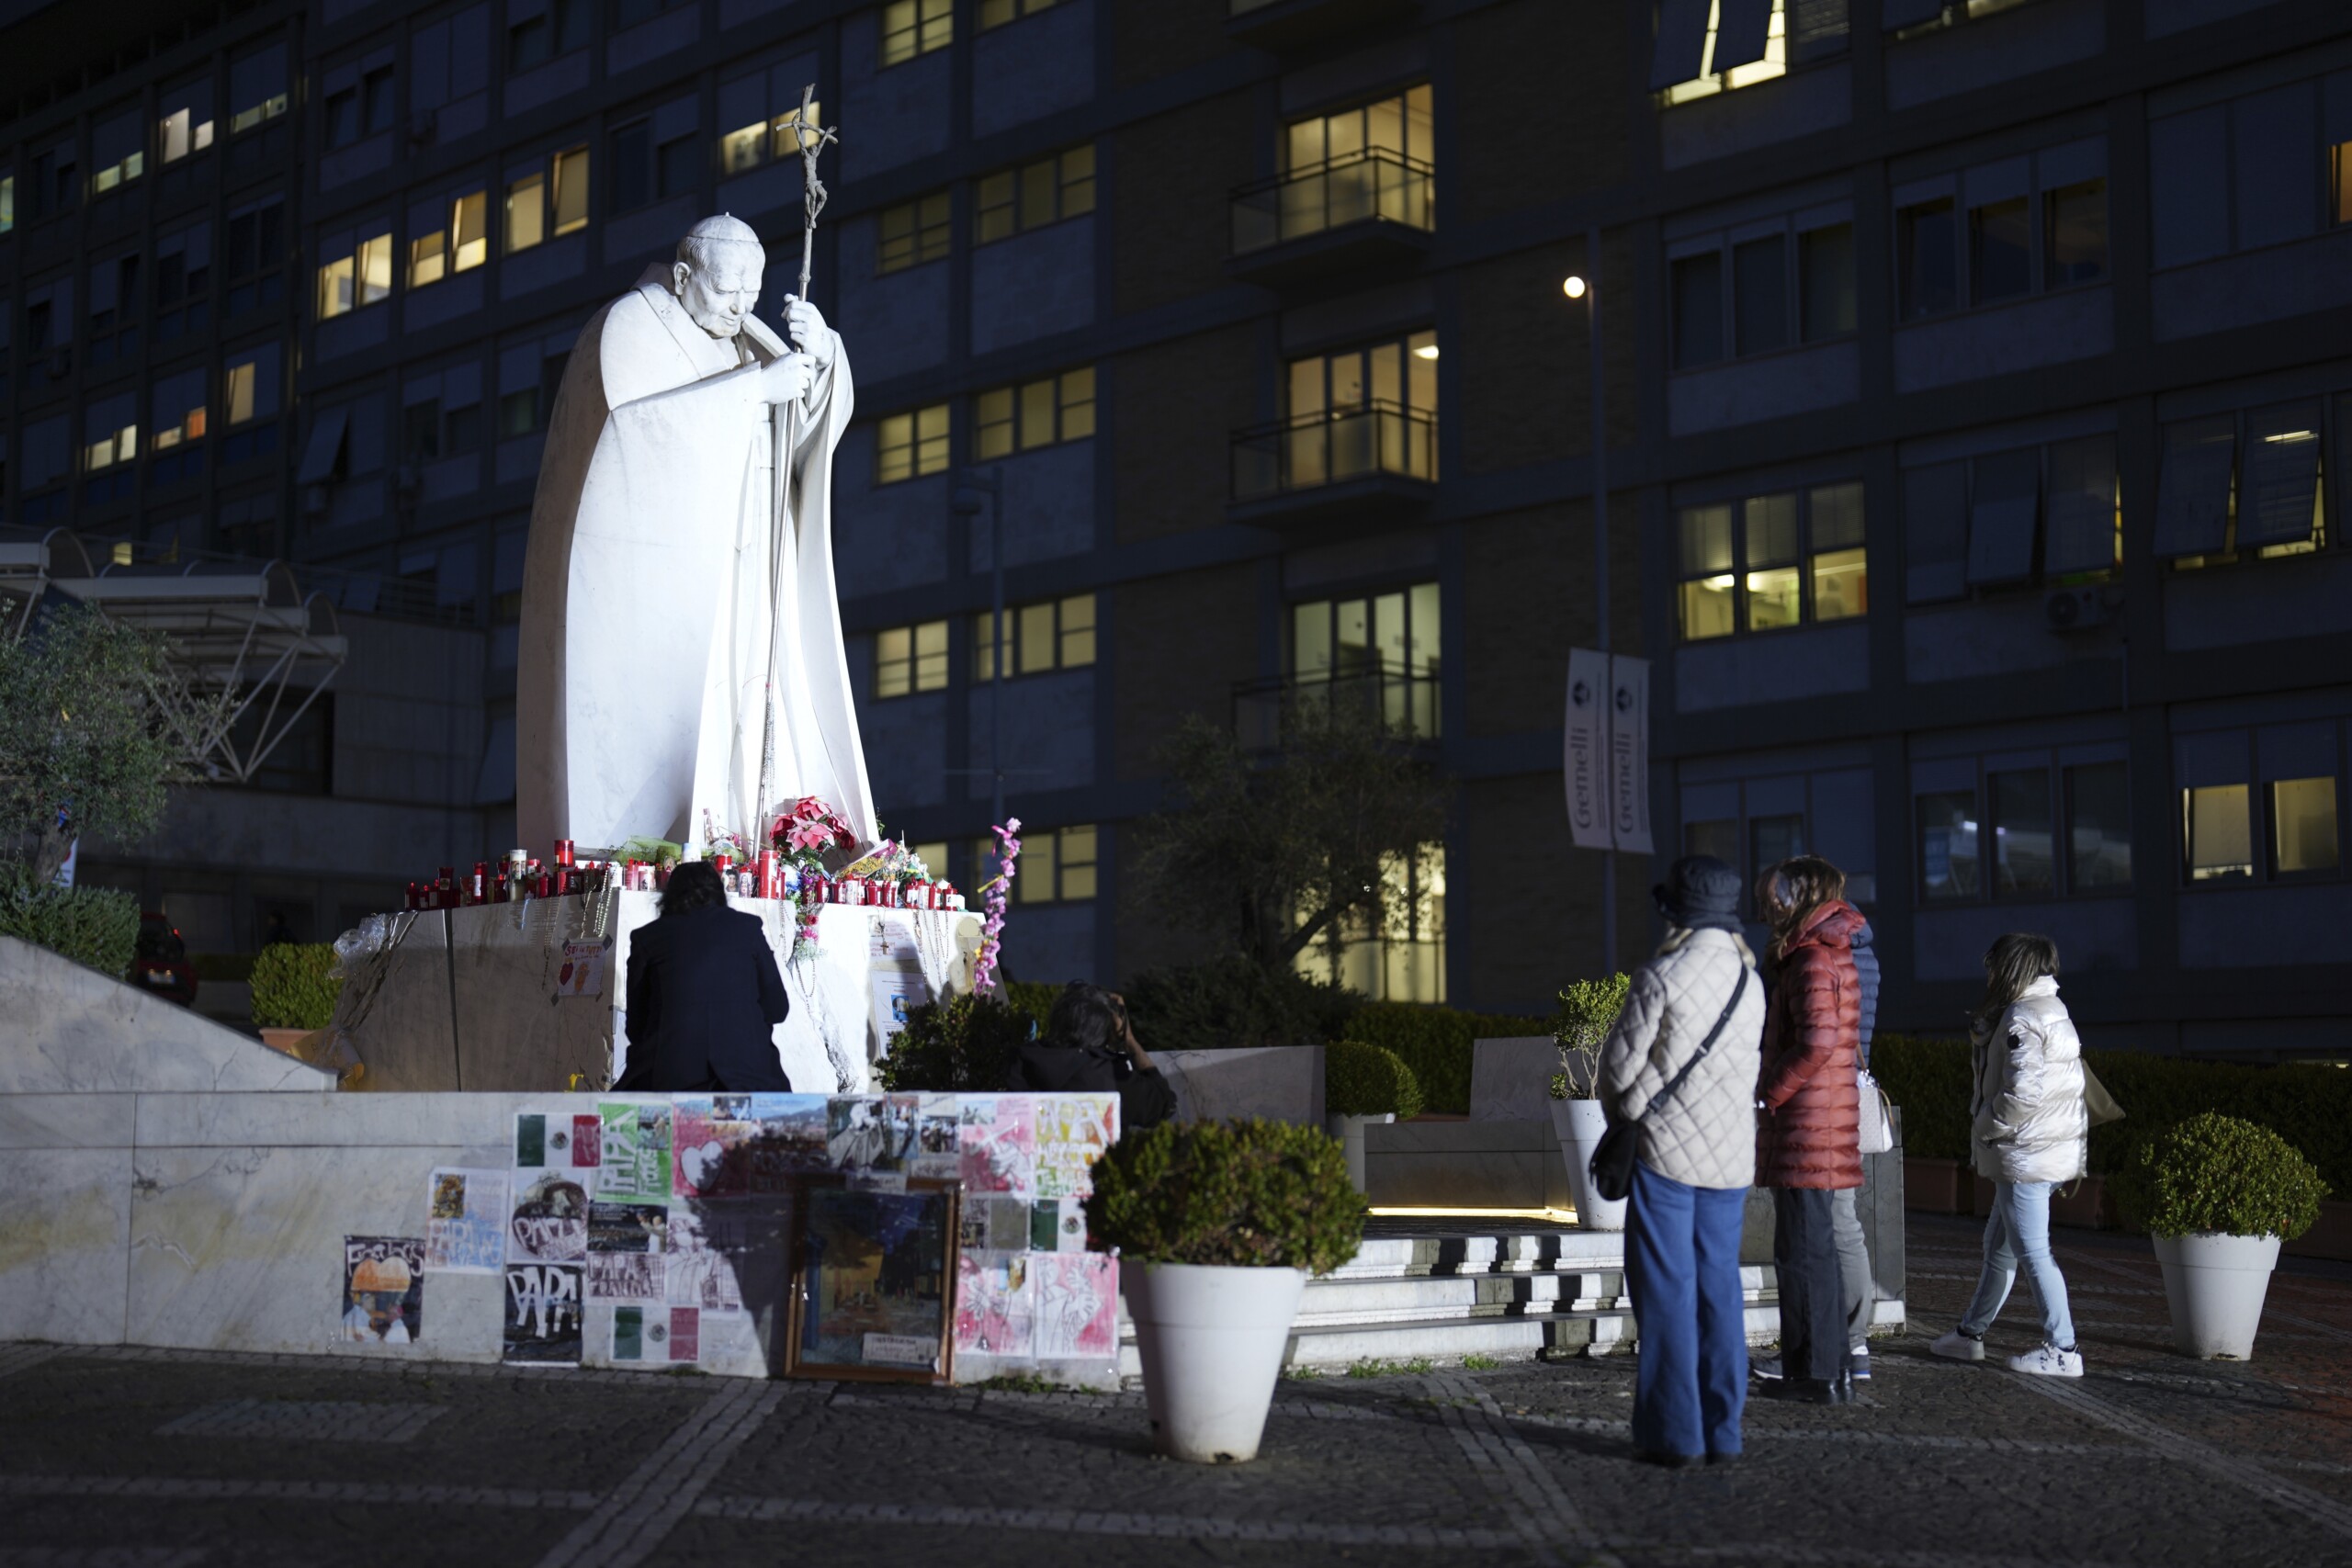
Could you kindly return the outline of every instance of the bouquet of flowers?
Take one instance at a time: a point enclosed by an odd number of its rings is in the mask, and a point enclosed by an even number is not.
[[[995,990],[997,960],[1021,842],[1016,836],[1022,822],[1017,817],[991,829],[1000,844],[999,858],[1001,873],[981,889],[987,912],[982,945],[974,962],[973,978],[975,993],[986,995]]]
[[[721,855],[728,857],[731,864],[739,867],[756,863],[756,857],[741,835],[717,829],[707,807],[704,812],[703,859],[711,860]]]
[[[771,835],[772,845],[783,859],[804,863],[819,863],[829,850],[849,851],[857,848],[856,836],[838,813],[816,796],[805,796],[777,818]]]
[[[824,901],[823,857],[831,850],[851,851],[857,847],[856,836],[838,812],[816,796],[805,796],[776,818],[769,838],[781,861],[793,868],[797,925],[792,957],[798,959],[813,955],[819,949],[817,933],[820,910]]]

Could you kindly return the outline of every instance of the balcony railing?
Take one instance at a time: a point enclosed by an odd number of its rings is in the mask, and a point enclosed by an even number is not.
[[[1246,750],[1262,751],[1280,747],[1284,713],[1300,705],[1326,705],[1377,717],[1393,735],[1419,742],[1435,741],[1441,735],[1439,676],[1434,667],[1385,662],[1375,668],[1295,675],[1237,683],[1233,693],[1235,734]]]
[[[1423,232],[1434,230],[1434,177],[1431,164],[1376,147],[1292,171],[1236,190],[1231,200],[1232,254],[1237,259],[1287,243],[1362,223],[1381,222]]]
[[[1437,479],[1436,418],[1432,413],[1380,400],[1364,406],[1296,417],[1236,432],[1232,446],[1232,493],[1237,503],[1261,501],[1294,492],[1384,475],[1430,483]]]

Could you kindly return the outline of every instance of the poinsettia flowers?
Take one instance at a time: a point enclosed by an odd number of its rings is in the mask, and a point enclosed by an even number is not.
[[[854,834],[837,811],[814,795],[801,797],[790,809],[778,815],[770,839],[778,852],[797,858],[815,859],[832,849],[854,850],[858,844]]]

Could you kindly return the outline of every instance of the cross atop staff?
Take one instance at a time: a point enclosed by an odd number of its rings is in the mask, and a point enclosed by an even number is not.
[[[791,122],[803,165],[804,180],[804,243],[797,297],[806,300],[810,284],[814,230],[829,194],[817,173],[819,154],[829,145],[838,146],[835,130],[816,125],[817,108],[814,99],[814,85],[805,85],[801,103]]]

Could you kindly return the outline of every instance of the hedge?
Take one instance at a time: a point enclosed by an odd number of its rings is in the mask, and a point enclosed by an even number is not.
[[[2270,1129],[2311,1161],[2333,1190],[2352,1192],[2352,1072],[2313,1062],[2268,1066],[2209,1062],[2122,1051],[2091,1051],[2085,1059],[2126,1113],[2124,1120],[2091,1130],[2088,1168],[2102,1176],[2120,1169],[2129,1151],[2138,1143],[2202,1112],[2217,1111]],[[1903,1114],[1905,1154],[1923,1157],[1968,1158],[1968,1114],[1972,1080],[1967,1042],[1882,1035],[1872,1043],[1872,1071]]]
[[[1029,1012],[1004,998],[967,993],[910,1009],[905,1024],[893,1038],[888,1054],[875,1065],[878,1086],[889,1092],[1000,1092],[1008,1087],[1021,1048],[1037,1034],[1037,1028]]]
[[[1399,1120],[1410,1120],[1423,1110],[1422,1093],[1411,1069],[1392,1051],[1357,1041],[1340,1041],[1327,1045],[1325,1062],[1326,1112],[1331,1116],[1393,1115]]]
[[[1345,1038],[1385,1047],[1402,1058],[1420,1085],[1426,1111],[1466,1115],[1470,1109],[1473,1044],[1477,1038],[1551,1035],[1553,1021],[1541,1017],[1477,1013],[1409,1003],[1373,1002],[1365,1004],[1346,1022]]]
[[[337,958],[332,943],[275,943],[265,946],[255,958],[251,974],[253,1021],[256,1026],[319,1030],[331,1024],[343,981],[331,976]]]
[[[96,887],[70,888],[33,883],[20,869],[0,869],[0,934],[19,938],[117,978],[126,976],[134,957],[141,919],[138,898],[127,891]]]

